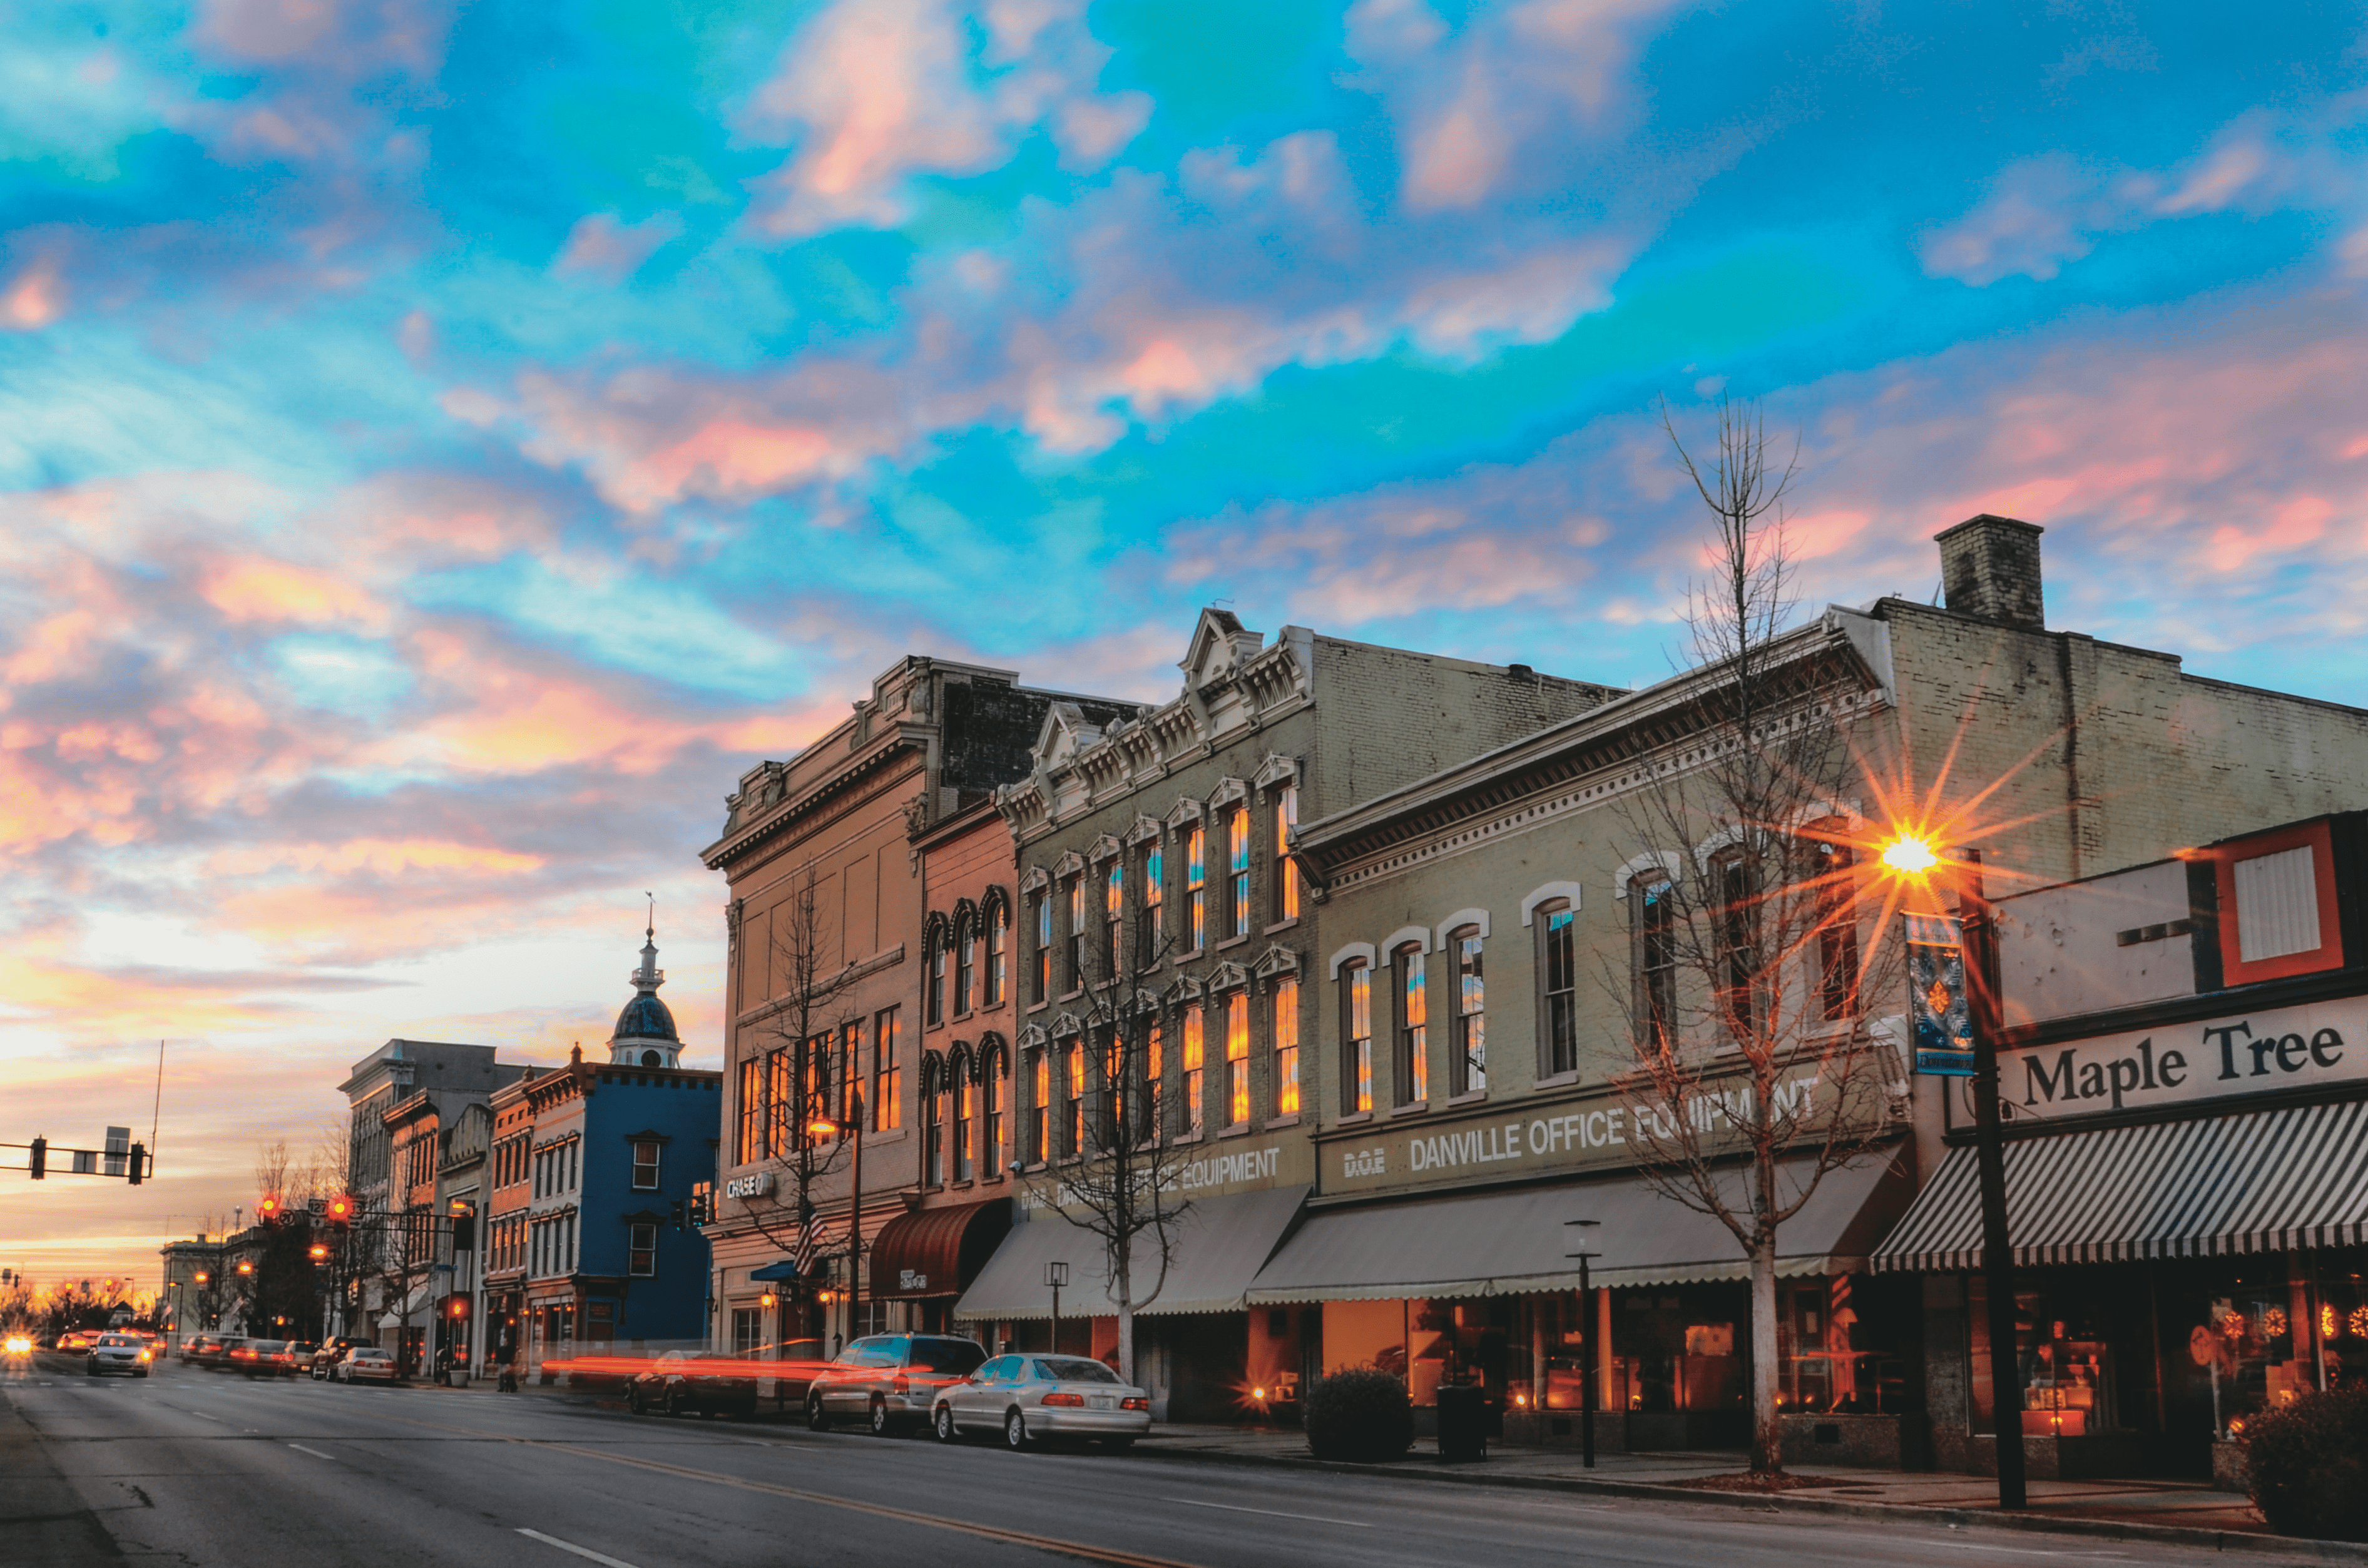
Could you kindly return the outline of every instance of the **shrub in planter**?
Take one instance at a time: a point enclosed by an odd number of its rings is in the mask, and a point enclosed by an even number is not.
[[[2368,1542],[2368,1384],[2308,1393],[2252,1418],[2242,1434],[2253,1499],[2271,1528],[2283,1536]]]
[[[1316,1381],[1304,1397],[1302,1418],[1310,1450],[1316,1458],[1375,1463],[1396,1459],[1406,1454],[1413,1439],[1411,1406],[1405,1384],[1398,1377],[1373,1368],[1347,1369]]]

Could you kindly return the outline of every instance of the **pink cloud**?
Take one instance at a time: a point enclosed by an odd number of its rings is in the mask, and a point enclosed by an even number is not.
[[[262,558],[245,558],[215,562],[202,575],[199,592],[231,622],[260,621],[377,630],[387,624],[387,608],[347,579],[331,573]]]
[[[64,308],[63,281],[54,259],[38,260],[21,269],[0,294],[0,330],[34,331],[49,325],[59,318]]]
[[[585,276],[613,286],[631,277],[658,249],[680,234],[683,226],[677,214],[663,211],[634,224],[621,223],[614,213],[592,213],[576,221],[552,267],[554,274]]]

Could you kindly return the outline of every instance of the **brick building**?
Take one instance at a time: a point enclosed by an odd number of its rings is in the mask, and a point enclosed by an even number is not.
[[[728,879],[727,1028],[716,1211],[705,1232],[714,1249],[713,1338],[743,1352],[943,1319],[935,1290],[875,1299],[854,1261],[913,1203],[981,1199],[926,1183],[919,1119],[922,1082],[920,953],[928,912],[917,839],[954,819],[973,820],[996,787],[1027,775],[1030,745],[1056,700],[1099,724],[1133,711],[1131,704],[1025,688],[1013,673],[910,655],[882,673],[849,718],[791,760],[760,763],[728,798],[724,831],[701,858]]]

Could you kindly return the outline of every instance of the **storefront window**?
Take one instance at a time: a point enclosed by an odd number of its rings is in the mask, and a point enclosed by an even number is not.
[[[2022,1392],[2022,1430],[2026,1436],[2078,1437],[2120,1429],[2120,1404],[2113,1321],[2123,1304],[2111,1299],[2115,1280],[2100,1272],[2088,1278],[2055,1275],[2034,1286],[2017,1288],[2015,1374]],[[1975,1432],[1995,1435],[1997,1425],[1987,1341],[1986,1281],[1975,1276],[1968,1280],[1967,1315],[1972,1346],[1971,1367]]]
[[[1778,1294],[1779,1402],[1784,1409],[1823,1414],[1898,1414],[1905,1406],[1904,1369],[1898,1358],[1875,1345],[1864,1324],[1865,1312],[1858,1298],[1861,1282],[1843,1276],[1782,1284]]]
[[[1740,1410],[1746,1399],[1745,1356],[1748,1306],[1745,1288],[1738,1284],[1615,1291],[1611,1319],[1611,1381],[1620,1404],[1633,1412],[1646,1414]]]

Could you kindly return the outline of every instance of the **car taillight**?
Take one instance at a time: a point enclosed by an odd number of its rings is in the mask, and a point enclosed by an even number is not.
[[[1126,1410],[1134,1410],[1148,1411],[1149,1403],[1147,1397],[1136,1396],[1128,1396],[1121,1400],[1120,1408]]]
[[[1086,1403],[1084,1396],[1074,1393],[1055,1392],[1046,1394],[1042,1401],[1042,1404],[1048,1406],[1073,1407],[1081,1407]]]

